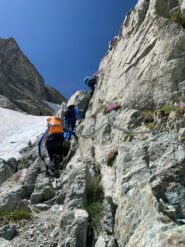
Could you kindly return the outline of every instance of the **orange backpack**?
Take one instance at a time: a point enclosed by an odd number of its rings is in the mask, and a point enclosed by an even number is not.
[[[63,133],[63,127],[61,118],[56,116],[51,116],[53,117],[47,118],[48,126],[48,130],[49,134],[55,134],[59,133],[57,134]]]

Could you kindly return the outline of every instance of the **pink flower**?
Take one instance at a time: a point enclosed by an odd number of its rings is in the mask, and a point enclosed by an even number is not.
[[[182,103],[180,106],[183,112],[185,112],[185,103]]]
[[[119,104],[114,102],[111,102],[107,104],[106,107],[106,112],[109,113],[114,110],[116,110],[120,109],[120,105]]]

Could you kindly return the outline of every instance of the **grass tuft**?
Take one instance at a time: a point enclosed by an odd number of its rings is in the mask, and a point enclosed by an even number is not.
[[[30,219],[32,215],[31,214],[29,211],[21,209],[17,209],[12,211],[0,210],[0,219],[11,221],[16,221],[24,219]]]
[[[149,123],[146,125],[148,129],[152,130],[155,129],[156,124],[153,122],[151,123]]]
[[[153,118],[154,112],[155,111],[149,110],[144,110],[140,111],[140,113],[143,119],[144,123],[150,123],[154,121],[154,116]]]
[[[106,162],[107,166],[112,167],[113,164],[118,154],[118,150],[112,150],[114,151],[110,151],[107,156],[106,158]]]
[[[164,112],[166,114],[170,114],[170,112],[174,111],[178,113],[178,114],[182,114],[183,112],[180,106],[175,106],[171,104],[166,104],[168,105],[164,105],[156,110],[159,112]]]
[[[179,24],[185,28],[185,15],[180,12],[181,11],[177,11],[175,12],[174,12],[170,14],[169,15],[168,17],[170,20]]]
[[[83,203],[83,208],[87,211],[89,215],[90,223],[96,230],[100,229],[101,218],[103,209],[103,188],[101,184],[100,183],[100,178],[98,177],[94,182],[87,190],[86,196],[86,200],[84,204]]]

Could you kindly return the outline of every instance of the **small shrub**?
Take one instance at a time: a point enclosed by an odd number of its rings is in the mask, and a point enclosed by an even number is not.
[[[185,15],[180,12],[181,11],[178,11],[171,13],[168,18],[172,21],[178,23],[179,24],[185,28]]]
[[[100,178],[101,176],[101,167],[99,163],[97,161],[94,166],[95,175],[99,176]]]
[[[100,225],[101,218],[103,209],[103,188],[101,184],[100,183],[100,177],[97,177],[97,178],[91,186],[87,189],[86,196],[86,200],[84,204],[83,203],[83,208],[88,212],[90,220],[90,224],[96,229],[99,229]]]
[[[181,115],[183,112],[180,106],[175,106],[171,104],[167,104],[165,105],[164,105],[161,107],[157,109],[157,111],[164,112],[164,114],[170,114],[170,112],[174,111]]]
[[[92,114],[91,117],[92,119],[96,119],[96,114]]]
[[[45,201],[46,201],[52,198],[53,196],[54,198],[55,192],[52,188],[51,188],[48,186],[46,186],[43,191],[44,202]]]
[[[20,209],[15,209],[17,210],[9,211],[1,210],[0,213],[0,218],[4,219],[2,220],[16,221],[24,219],[30,219],[31,217],[31,213],[29,211]]]
[[[107,166],[112,167],[113,164],[118,154],[118,151],[116,150],[112,150],[114,151],[110,151],[107,156],[106,158],[106,162]]]
[[[155,127],[156,126],[154,122],[150,123],[147,124],[147,128],[150,128],[148,129],[153,130]]]
[[[97,202],[99,201],[95,202],[87,203],[84,207],[84,209],[88,212],[90,219],[90,223],[96,230],[100,229],[102,213],[103,209],[103,205],[102,202]]]
[[[181,109],[184,114],[185,112],[185,103],[181,103],[180,106]]]
[[[89,202],[95,202],[100,200],[101,198],[102,200],[103,192],[103,188],[100,182],[100,179],[102,178],[98,177],[97,177],[95,181],[88,189],[86,195],[88,203]]]
[[[134,134],[132,133],[125,133],[124,136],[124,141],[131,142],[132,142],[132,141],[134,138]]]
[[[155,111],[148,110],[144,110],[140,112],[140,113],[143,118],[144,123],[150,123],[154,121],[154,116],[153,118],[154,112]]]

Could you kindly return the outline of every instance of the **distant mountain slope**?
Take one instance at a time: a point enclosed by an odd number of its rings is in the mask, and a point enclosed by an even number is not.
[[[45,100],[56,103],[61,103],[66,100],[59,92],[52,88],[45,86],[44,81],[42,77],[39,73],[34,66],[22,52],[14,39],[10,38],[11,39],[0,39],[0,94],[6,97],[14,105],[18,108],[28,113],[36,115],[47,115],[52,113],[52,109],[45,103],[42,101]],[[4,105],[0,101],[0,106],[6,107]]]
[[[46,85],[45,90],[45,96],[47,101],[52,102],[57,104],[61,104],[61,102],[66,101],[65,97],[64,97],[55,89],[51,87]]]

